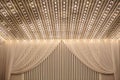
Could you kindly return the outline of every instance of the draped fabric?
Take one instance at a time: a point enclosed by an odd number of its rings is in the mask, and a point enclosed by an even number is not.
[[[86,65],[92,69],[98,72],[106,74],[110,74],[114,73],[115,75],[115,80],[120,80],[120,76],[119,78],[120,72],[120,62],[119,58],[120,60],[119,44],[118,40],[113,40],[115,41],[111,40],[64,40],[64,42],[67,46],[73,53],[75,55]]]
[[[114,73],[115,77],[115,80],[120,80],[120,41],[116,42],[118,41],[114,41],[111,49],[112,49],[112,54],[113,66],[113,70],[115,74]]]
[[[5,44],[4,42],[0,41],[0,80],[5,80],[5,76],[6,64],[6,57]]]
[[[41,41],[43,40],[35,42],[31,42],[33,41],[27,42],[26,41],[20,42],[11,42],[6,44],[8,48],[8,54],[9,58],[7,59],[10,59],[6,61],[11,64],[9,64],[8,76],[7,74],[8,78],[5,80],[9,80],[10,76],[10,74],[17,74],[22,73],[31,69],[35,67],[41,63],[47,56],[49,56],[52,51],[56,48],[59,43],[59,40],[53,41],[55,40],[49,40],[45,41],[47,40],[43,41],[45,40]]]
[[[85,65],[73,54],[72,53],[66,46],[62,41],[57,47],[43,62],[33,69],[28,71],[24,73],[24,79],[22,80],[99,80],[99,73],[95,71],[92,70]],[[18,76],[18,79],[15,80],[20,80],[19,78],[21,77]],[[16,79],[12,79],[14,80]]]
[[[1,76],[5,76],[5,80],[9,80],[11,74],[17,74],[22,73],[31,69],[39,65],[45,58],[49,56],[51,52],[55,49],[60,42],[59,40],[42,40],[38,41],[18,41],[14,42],[14,41],[11,42],[7,41],[4,46],[3,43],[0,48],[0,71],[0,79],[1,77]],[[114,73],[115,77],[115,80],[120,80],[120,54],[119,47],[120,49],[120,44],[118,40],[63,40],[63,41],[72,52],[75,56],[77,56],[81,61],[82,62],[90,68],[98,72],[106,74],[110,74]],[[4,80],[3,78],[2,80]]]

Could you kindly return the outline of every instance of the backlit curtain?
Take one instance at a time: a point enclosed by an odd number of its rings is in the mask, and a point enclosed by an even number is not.
[[[18,78],[18,79],[17,78],[16,76],[13,80],[93,80],[99,80],[99,73],[95,71],[92,70],[85,65],[70,51],[62,41],[57,47],[43,62],[33,69],[28,71],[24,73],[24,78],[25,79],[20,79],[19,75]],[[22,78],[22,76],[20,77]]]
[[[46,57],[48,57],[57,46],[60,42],[59,40],[44,40],[34,41],[30,40],[32,41],[13,41],[11,42],[7,41],[4,46],[0,47],[0,70],[3,72],[0,72],[0,78],[2,74],[3,77],[4,75],[6,79],[4,80],[9,80],[11,72],[13,74],[15,74],[22,73],[31,69],[35,67],[41,63]],[[90,68],[98,72],[106,74],[110,74],[114,73],[115,77],[116,80],[120,80],[120,51],[119,51],[120,46],[119,46],[120,44],[118,40],[63,40],[63,41],[67,46],[73,53],[75,55],[86,65]],[[7,48],[7,49],[5,48],[6,46]]]
[[[86,65],[92,69],[98,72],[106,74],[110,74],[114,73],[115,77],[115,80],[120,80],[120,76],[119,78],[120,72],[120,56],[119,47],[120,49],[119,45],[119,41],[117,40],[64,40],[64,42],[67,46],[73,53],[75,55]]]
[[[19,42],[20,41],[14,42],[14,41],[6,43],[6,44],[8,48],[8,54],[7,54],[9,58],[7,59],[10,59],[6,61],[10,64],[9,65],[7,79],[5,80],[9,80],[10,79],[10,75],[11,73],[14,74],[22,73],[31,69],[35,67],[41,63],[46,57],[48,57],[57,46],[59,44],[59,40],[41,40],[39,41],[27,41],[29,42],[25,41]]]
[[[0,41],[0,80],[5,80],[5,75],[6,65],[7,67],[6,62],[6,57],[5,44],[3,41]]]

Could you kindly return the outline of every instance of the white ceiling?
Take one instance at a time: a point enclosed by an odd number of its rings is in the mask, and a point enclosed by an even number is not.
[[[112,39],[116,39],[120,38],[120,0],[0,0],[0,37],[1,39],[10,40],[17,39],[15,40],[32,39]]]

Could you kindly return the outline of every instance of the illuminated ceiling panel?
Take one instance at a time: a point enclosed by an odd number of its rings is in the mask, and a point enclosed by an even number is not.
[[[0,39],[4,39],[9,40],[15,39],[19,40],[26,39],[112,39],[116,39],[120,38],[120,0],[1,0],[0,3]]]

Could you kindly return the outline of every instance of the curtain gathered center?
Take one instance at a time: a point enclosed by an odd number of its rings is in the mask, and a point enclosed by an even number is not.
[[[5,55],[6,55],[6,71],[5,75],[6,80],[9,80],[11,74],[17,74],[25,72],[32,69],[40,64],[44,59],[48,57],[52,51],[62,42],[60,41],[64,42],[64,43],[76,57],[87,66],[92,69],[98,72],[106,74],[110,74],[114,73],[115,77],[115,80],[120,80],[120,76],[119,78],[120,72],[120,54],[119,50],[120,46],[119,40],[41,40],[37,41],[25,41],[7,42],[5,43],[6,51],[8,52],[4,52],[2,49],[0,54]]]

